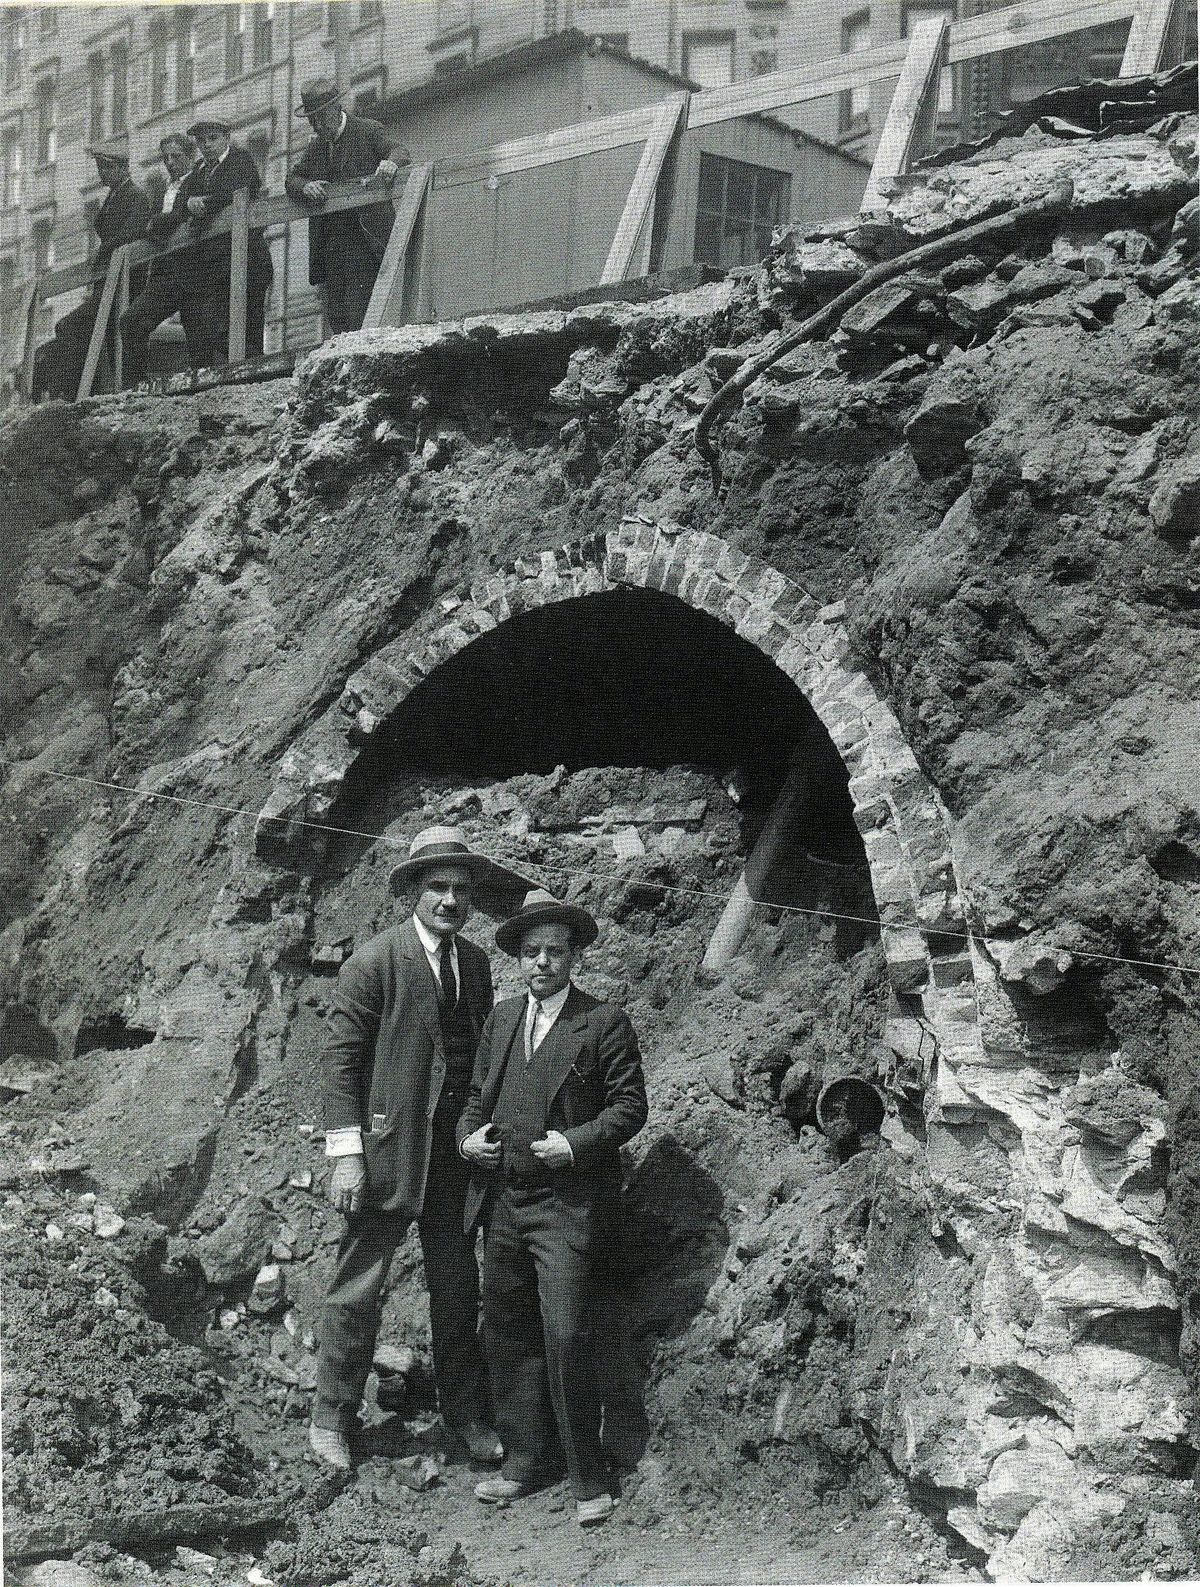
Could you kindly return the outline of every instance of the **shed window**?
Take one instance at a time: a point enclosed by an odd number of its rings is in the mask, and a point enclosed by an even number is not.
[[[56,157],[56,85],[53,77],[46,77],[37,82],[35,89],[36,164],[40,166],[53,164]]]
[[[697,218],[693,260],[723,268],[759,262],[769,251],[773,228],[783,223],[790,201],[790,174],[704,153],[700,160]]]
[[[118,42],[113,44],[111,53],[112,71],[111,131],[115,135],[123,134],[127,128],[129,52],[127,42]]]
[[[225,12],[225,76],[228,81],[240,76],[244,72],[245,58],[245,38],[246,20],[244,3],[230,3]]]
[[[4,75],[5,87],[13,89],[19,81],[23,54],[25,46],[25,19],[22,7],[14,7],[4,15],[2,22],[3,34]]]
[[[21,178],[22,148],[20,130],[16,126],[5,129],[0,140],[3,162],[2,179],[3,183],[2,202],[4,208],[18,208],[21,203]]]
[[[856,128],[867,121],[870,107],[870,85],[863,84],[846,90],[841,96],[839,115],[841,130],[846,131]],[[869,9],[846,18],[842,24],[842,52],[848,54],[860,53],[871,48],[871,22]]]
[[[32,227],[32,236],[35,272],[40,274],[52,268],[54,263],[54,253],[52,223],[47,219],[35,221]]]
[[[682,73],[684,77],[698,84],[703,89],[725,86],[734,82],[734,34],[730,32],[698,32],[683,34]]]

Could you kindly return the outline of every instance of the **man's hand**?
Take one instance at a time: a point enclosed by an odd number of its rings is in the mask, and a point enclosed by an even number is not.
[[[501,1145],[494,1123],[488,1122],[462,1140],[460,1152],[468,1160],[486,1167],[499,1167],[501,1153]]]
[[[187,201],[187,208],[190,215],[196,218],[202,218],[206,213],[206,203],[203,197],[189,197]]]
[[[378,164],[374,176],[384,182],[390,184],[394,182],[399,172],[399,168],[396,163],[389,158],[385,157]]]
[[[310,180],[305,182],[302,191],[305,198],[309,203],[316,205],[324,204],[327,197],[327,182],[320,180]]]
[[[334,1209],[349,1216],[358,1210],[366,1183],[365,1159],[362,1154],[355,1153],[340,1156],[336,1159],[330,1186],[330,1199]]]
[[[545,1136],[530,1143],[530,1152],[547,1168],[555,1169],[571,1165],[574,1161],[572,1148],[564,1135],[554,1130],[547,1130]]]

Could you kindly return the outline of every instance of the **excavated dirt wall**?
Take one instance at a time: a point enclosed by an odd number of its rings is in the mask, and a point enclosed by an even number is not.
[[[212,1486],[271,1504],[296,1472],[319,1301],[337,1229],[322,1208],[318,1054],[331,973],[389,914],[388,859],[422,824],[453,817],[511,861],[590,906],[606,928],[585,983],[627,1004],[645,1040],[652,1120],[629,1152],[625,1248],[609,1277],[611,1443],[627,1464],[625,1542],[559,1556],[556,1511],[531,1511],[543,1568],[656,1579],[636,1540],[699,1509],[693,1577],[752,1506],[767,1525],[870,1508],[875,1561],[846,1546],[793,1569],[923,1579],[966,1559],[1026,1579],[1194,1572],[1197,1106],[1196,894],[1200,887],[1195,708],[1197,275],[1194,117],[1140,135],[1066,146],[1042,135],[906,181],[885,216],[782,241],[760,276],[662,300],[336,338],[286,382],[170,400],[129,397],[31,413],[3,437],[15,599],[4,615],[7,789],[3,1165],[17,1291],[53,1257],[71,1291],[50,1320],[118,1378],[146,1327],[215,1367],[186,1405],[121,1413],[150,1451],[146,1494],[216,1503]],[[482,1536],[462,1472],[437,1460],[417,1251],[406,1245],[387,1299],[387,1357],[368,1414],[378,1453],[352,1491],[257,1555],[279,1581],[461,1579],[481,1570],[532,1580],[513,1537]],[[1039,192],[1066,172],[1076,180],[1072,213],[1003,255],[970,256],[867,297],[833,339],[796,350],[754,384],[719,432],[725,487],[718,498],[691,442],[699,408],[783,313],[803,313],[909,238]],[[89,1514],[52,1475],[73,1461],[97,1484],[126,1458],[70,1393],[35,1438],[6,1445],[10,1503],[21,1516]],[[724,974],[694,971],[793,755],[806,770],[805,796],[774,902]],[[842,1149],[814,1129],[818,1088],[841,1073],[876,1079],[890,1101],[882,1136]],[[6,1307],[8,1367],[32,1385],[41,1336],[20,1303]],[[918,1506],[902,1552],[884,1541],[878,1501],[898,1476]],[[212,1415],[207,1465],[178,1467],[179,1418]],[[103,1241],[138,1260],[132,1306],[95,1263]],[[450,717],[449,749],[426,725]]]

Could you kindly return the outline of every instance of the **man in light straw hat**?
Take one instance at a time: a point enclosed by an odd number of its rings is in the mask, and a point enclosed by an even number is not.
[[[349,1442],[374,1354],[382,1290],[394,1252],[412,1220],[417,1221],[429,1293],[434,1368],[442,1417],[477,1461],[496,1462],[503,1451],[489,1424],[485,1371],[479,1340],[479,1281],[473,1229],[464,1216],[470,1171],[456,1150],[456,1127],[467,1095],[478,1036],[494,1002],[488,955],[461,935],[477,884],[515,897],[529,882],[470,849],[458,828],[441,826],[418,833],[406,858],[391,871],[391,889],[412,902],[412,915],[357,950],[340,970],[325,1055],[326,1153],[334,1159],[330,1200],[347,1218],[324,1308],[310,1441],[316,1455],[339,1468],[350,1465]]]
[[[466,1209],[469,1226],[482,1212],[486,1231],[483,1294],[484,1331],[497,1423],[506,1453],[501,1474],[476,1484],[479,1499],[505,1505],[544,1481],[556,1422],[581,1525],[603,1522],[614,1509],[600,1435],[600,1404],[594,1373],[595,1341],[591,1334],[597,1262],[613,1233],[621,1173],[619,1148],[642,1128],[648,1114],[638,1041],[626,1013],[583,992],[570,980],[581,951],[597,938],[598,928],[589,912],[535,889],[495,936],[499,948],[518,959],[528,993],[497,1004],[481,1033],[469,1098],[458,1127],[461,1153],[477,1168]]]

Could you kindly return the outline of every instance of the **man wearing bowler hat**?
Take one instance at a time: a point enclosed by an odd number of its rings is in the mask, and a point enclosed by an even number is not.
[[[519,959],[527,995],[505,999],[493,1009],[480,1037],[470,1095],[458,1126],[460,1151],[476,1170],[466,1210],[469,1225],[482,1214],[486,1233],[483,1288],[484,1335],[504,1462],[500,1475],[480,1481],[474,1491],[481,1500],[507,1505],[544,1481],[555,1423],[575,1496],[577,1520],[585,1526],[606,1520],[614,1505],[600,1439],[600,1402],[594,1371],[595,1280],[598,1261],[614,1234],[621,1175],[619,1148],[642,1129],[648,1114],[638,1041],[626,1013],[581,991],[570,979],[579,955],[599,934],[590,913],[535,889],[495,936],[501,950]]]
[[[226,363],[228,352],[231,250],[230,235],[205,236],[210,225],[231,203],[236,191],[245,189],[251,202],[257,197],[263,183],[251,153],[231,142],[231,124],[212,117],[199,119],[186,130],[198,147],[203,161],[185,199],[190,231],[198,239],[196,247],[185,255],[180,266],[188,315],[196,328],[197,347],[189,347],[194,362],[210,368]],[[250,231],[247,256],[246,356],[262,354],[266,298],[273,276],[271,257],[261,227]]]
[[[461,935],[477,885],[518,897],[528,882],[470,849],[458,828],[434,827],[421,832],[391,876],[391,889],[412,901],[412,914],[356,951],[340,970],[325,1053],[326,1152],[334,1161],[330,1196],[347,1218],[323,1312],[310,1442],[319,1457],[338,1467],[350,1465],[349,1441],[374,1353],[382,1291],[394,1252],[414,1219],[417,1223],[429,1293],[434,1368],[442,1417],[478,1461],[495,1462],[503,1451],[489,1423],[485,1370],[479,1340],[479,1282],[473,1225],[464,1216],[470,1170],[456,1150],[456,1129],[469,1087],[476,1043],[494,1001],[487,954]]]
[[[335,82],[320,77],[303,84],[297,114],[307,117],[313,134],[303,155],[284,181],[287,193],[296,201],[318,211],[327,202],[329,182],[376,179],[390,186],[409,157],[379,121],[346,113]],[[359,329],[363,323],[394,219],[393,205],[387,201],[329,215],[314,215],[309,222],[309,284],[325,286],[327,316],[332,333]]]

